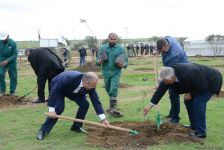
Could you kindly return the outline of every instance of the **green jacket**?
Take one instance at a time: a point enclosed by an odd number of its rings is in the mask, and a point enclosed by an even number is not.
[[[4,45],[2,41],[0,39],[0,62],[5,61],[3,60],[8,60],[8,63],[11,63],[16,62],[17,56],[18,55],[17,46],[14,40],[13,40],[9,38],[7,43]]]
[[[103,44],[99,51],[99,53],[104,50],[106,50],[107,56],[108,56],[108,60],[107,60],[102,63],[102,69],[104,78],[105,77],[111,77],[117,74],[120,74],[122,68],[118,67],[115,63],[115,60],[118,56],[123,55],[126,57],[125,60],[124,68],[127,68],[128,64],[128,59],[127,55],[124,50],[121,46],[117,44],[113,47],[110,47],[108,43],[104,45]],[[99,66],[98,60],[98,56],[96,62]]]

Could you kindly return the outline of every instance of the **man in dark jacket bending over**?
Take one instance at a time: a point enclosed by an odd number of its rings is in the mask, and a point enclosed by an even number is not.
[[[209,100],[214,93],[218,95],[222,86],[222,77],[221,73],[217,70],[203,65],[195,64],[188,64],[176,64],[170,67],[165,67],[160,71],[160,76],[161,81],[158,88],[154,94],[149,105],[144,108],[144,116],[150,111],[153,106],[157,104],[169,88],[180,94],[185,94],[184,98],[184,102],[186,106],[190,122],[190,129],[196,130],[190,136],[195,136],[201,138],[206,138],[206,105]]]
[[[63,67],[61,59],[54,53],[49,49],[47,48],[38,48],[36,49],[27,49],[25,52],[26,56],[27,56],[32,68],[37,76],[38,94],[38,98],[35,102],[34,100],[33,103],[44,103],[45,101],[45,93],[44,93],[46,81],[48,80],[48,88],[50,93],[50,83],[53,78],[60,73],[64,71],[64,67]]]

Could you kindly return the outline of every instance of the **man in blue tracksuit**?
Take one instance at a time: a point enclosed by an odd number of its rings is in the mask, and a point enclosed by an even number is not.
[[[162,53],[162,57],[163,65],[166,66],[171,66],[178,63],[188,63],[187,57],[186,54],[181,45],[175,38],[169,36],[165,36],[167,37],[162,38],[157,41],[157,50],[161,52]],[[168,116],[166,117],[170,118],[169,122],[172,123],[179,123],[180,104],[180,99],[179,94],[175,92],[171,89],[169,89],[169,95],[171,103],[171,108]]]
[[[104,113],[104,111],[101,103],[97,94],[96,89],[95,89],[98,82],[98,78],[96,74],[92,72],[89,72],[85,74],[75,71],[67,71],[61,73],[55,77],[53,79],[51,83],[51,88],[50,95],[48,101],[49,111],[48,115],[51,117],[47,117],[45,122],[41,127],[37,135],[37,139],[39,140],[43,140],[45,138],[46,134],[50,133],[51,130],[56,123],[58,118],[54,118],[54,115],[59,115],[64,111],[65,101],[64,103],[64,98],[66,97],[73,101],[79,106],[78,110],[76,114],[76,118],[84,120],[87,113],[89,107],[89,103],[86,98],[86,94],[89,94],[91,101],[96,112],[103,124],[107,125],[108,126],[109,124]],[[71,128],[72,131],[79,132],[83,132],[82,125],[82,123],[76,122],[74,122]]]

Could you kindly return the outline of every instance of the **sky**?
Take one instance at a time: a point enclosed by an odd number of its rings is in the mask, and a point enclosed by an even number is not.
[[[28,40],[38,40],[38,29],[42,38],[58,38],[59,36],[63,36],[70,40],[77,39],[82,39],[86,36],[95,36],[100,39],[105,39],[110,32],[116,32],[122,39],[131,38],[148,38],[154,36],[164,36],[168,35],[176,37],[187,37],[191,40],[200,40],[211,34],[224,34],[224,26],[223,13],[224,0],[0,0],[0,32],[7,32],[15,41]],[[80,22],[80,19],[85,19],[86,23]]]

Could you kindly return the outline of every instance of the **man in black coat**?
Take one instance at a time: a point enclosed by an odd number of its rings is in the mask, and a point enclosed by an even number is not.
[[[44,103],[45,101],[45,93],[44,93],[46,81],[48,80],[48,88],[50,93],[50,85],[51,81],[55,76],[64,71],[64,68],[62,64],[62,60],[54,53],[49,49],[47,48],[37,48],[35,49],[27,49],[25,52],[26,56],[27,56],[32,68],[37,76],[38,94],[38,98],[35,102],[34,100],[33,103]]]
[[[206,138],[206,105],[209,100],[214,93],[218,95],[222,86],[223,79],[221,74],[218,70],[203,65],[195,64],[190,64],[184,63],[186,64],[176,64],[169,67],[164,67],[160,73],[160,77],[161,81],[158,88],[151,99],[150,105],[144,108],[144,116],[150,111],[153,106],[157,104],[169,88],[171,88],[175,91],[180,94],[185,94],[184,98],[184,102],[186,106],[190,122],[189,128],[193,129],[195,131],[190,136],[195,136],[201,138]]]

